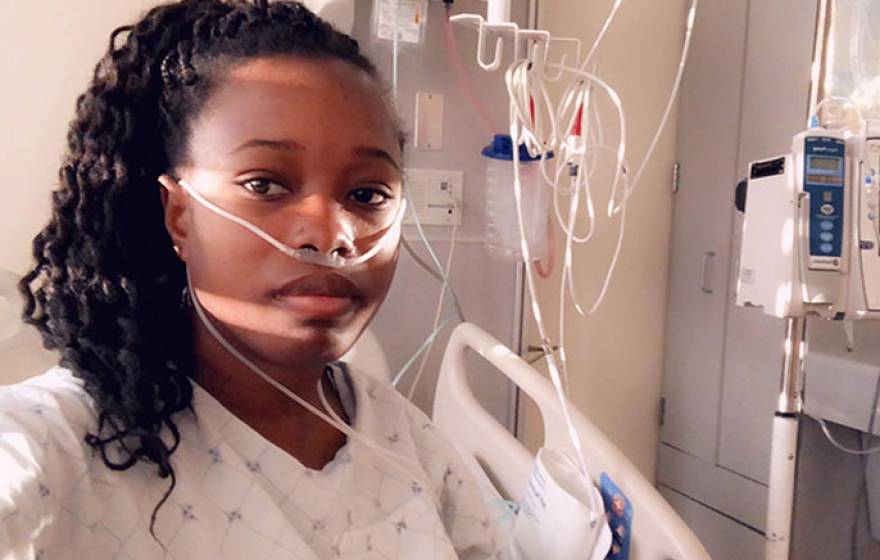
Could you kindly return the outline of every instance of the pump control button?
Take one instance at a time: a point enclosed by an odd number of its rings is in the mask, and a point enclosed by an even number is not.
[[[834,227],[834,223],[830,221],[825,220],[820,222],[820,226],[822,230],[829,231],[833,229]]]
[[[835,209],[833,205],[829,204],[823,204],[820,208],[821,213],[825,215],[830,215],[834,213]]]
[[[830,242],[834,239],[834,235],[832,233],[828,232],[824,232],[820,234],[820,239],[824,242]]]
[[[829,243],[824,243],[820,245],[820,251],[824,253],[831,253],[833,250],[833,245]]]

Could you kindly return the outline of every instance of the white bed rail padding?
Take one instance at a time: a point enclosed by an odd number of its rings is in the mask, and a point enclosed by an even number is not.
[[[534,458],[505,428],[480,405],[469,386],[465,364],[466,350],[471,349],[502,372],[537,404],[542,416],[545,430],[544,446],[550,448],[567,447],[567,430],[554,389],[548,380],[514,353],[476,325],[465,323],[454,329],[445,353],[437,386],[433,416],[437,427],[454,441],[459,450],[477,461],[503,496],[518,501],[532,471]],[[694,534],[656,489],[605,435],[580,411],[570,404],[572,413],[590,469],[597,478],[603,472],[607,473],[633,504],[633,519],[631,560],[710,560],[709,555]]]

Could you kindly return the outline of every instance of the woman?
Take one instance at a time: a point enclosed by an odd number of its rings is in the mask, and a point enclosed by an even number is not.
[[[374,66],[359,53],[356,41],[334,30],[296,2],[186,0],[153,9],[134,25],[117,29],[88,89],[78,102],[50,222],[33,242],[35,266],[20,284],[27,301],[25,320],[39,329],[47,347],[61,352],[61,367],[0,392],[0,554],[3,558],[486,558],[498,555],[490,516],[460,461],[424,415],[387,385],[333,363],[351,347],[385,299],[397,263],[402,205],[403,135]]]

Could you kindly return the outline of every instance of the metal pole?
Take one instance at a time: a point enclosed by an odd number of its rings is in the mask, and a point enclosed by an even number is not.
[[[511,20],[511,0],[488,0],[487,16],[486,21],[489,23],[509,23]]]
[[[770,477],[769,481],[765,554],[765,560],[789,560],[790,550],[798,444],[797,437],[801,410],[804,362],[807,351],[807,319],[803,317],[786,318],[786,333],[779,399],[773,421],[771,451]]]
[[[786,318],[786,335],[780,392],[772,428],[771,456],[766,529],[765,560],[789,560],[790,554],[798,444],[797,436],[801,411],[804,360],[807,353],[807,317]],[[807,126],[820,100],[828,93],[825,89],[826,74],[828,70],[829,40],[834,0],[818,0],[809,104],[807,115]]]

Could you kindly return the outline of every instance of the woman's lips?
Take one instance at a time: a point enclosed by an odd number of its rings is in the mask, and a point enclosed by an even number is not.
[[[292,311],[301,317],[308,319],[331,319],[340,317],[352,311],[357,301],[360,297],[360,292],[352,282],[343,276],[335,273],[316,273],[292,280],[270,294],[273,301]]]
[[[331,319],[340,317],[350,312],[354,308],[355,298],[320,294],[294,294],[290,295],[277,295],[273,298],[277,303],[304,318],[311,319]]]

